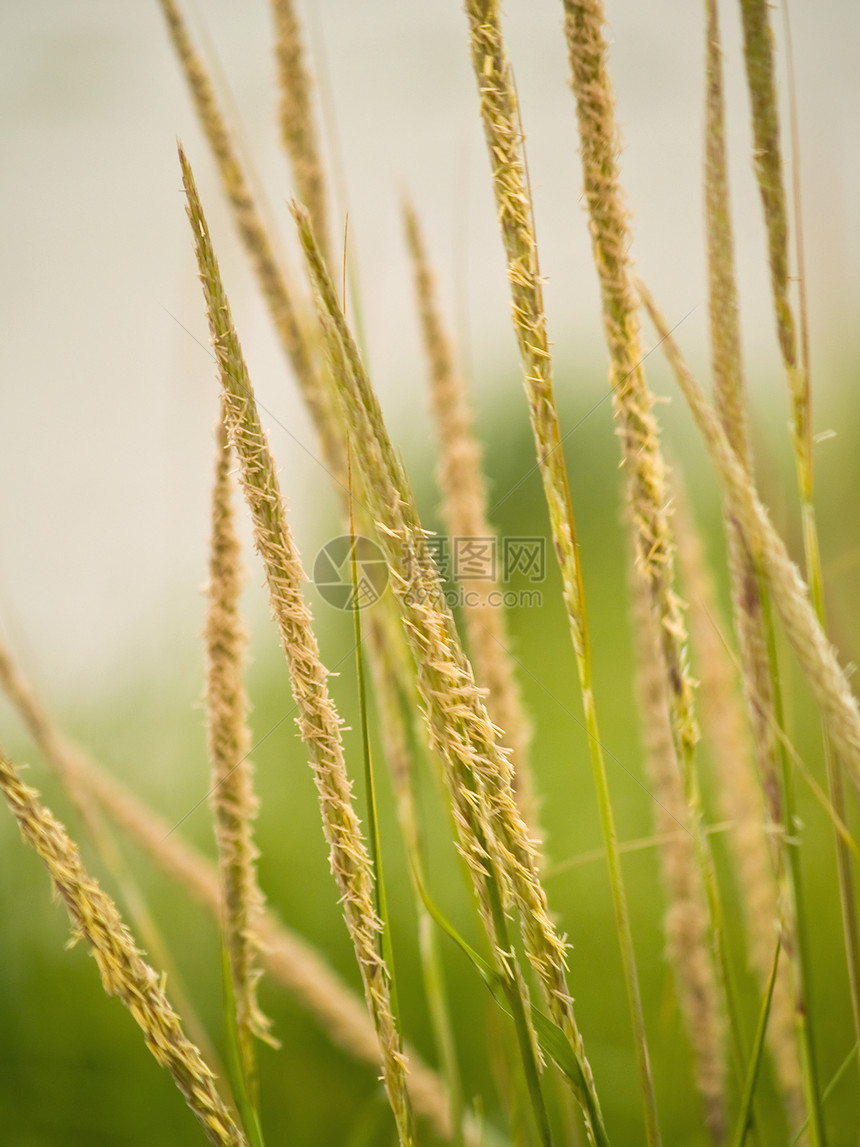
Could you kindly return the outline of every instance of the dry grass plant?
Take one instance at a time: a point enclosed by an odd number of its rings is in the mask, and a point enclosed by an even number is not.
[[[530,748],[530,723],[514,671],[505,616],[490,600],[494,585],[467,581],[461,633],[433,560],[403,461],[395,448],[338,288],[329,213],[332,206],[301,24],[293,0],[272,0],[282,139],[296,189],[291,211],[306,271],[300,287],[290,281],[251,170],[228,126],[220,96],[176,0],[159,1],[234,220],[307,409],[350,532],[377,538],[388,567],[390,593],[356,622],[368,823],[362,827],[352,792],[353,777],[302,583],[305,578],[189,161],[180,147],[182,177],[220,388],[206,630],[208,738],[218,865],[187,844],[163,819],[63,736],[1,642],[0,684],[81,815],[81,820],[146,928],[148,916],[103,821],[105,816],[219,921],[228,965],[227,1009],[238,1034],[240,1068],[236,1104],[194,1046],[111,900],[87,871],[65,830],[0,751],[0,789],[96,959],[106,992],[121,996],[213,1143],[260,1147],[254,1038],[277,1044],[255,997],[260,970],[299,999],[341,1050],[381,1071],[399,1144],[412,1147],[427,1133],[470,1147],[576,1142],[608,1147],[613,1080],[594,1076],[575,1006],[567,940],[549,906],[538,822],[541,774]],[[584,196],[599,287],[632,553],[630,586],[644,765],[655,800],[656,836],[619,843],[598,722],[581,558],[558,414],[522,122],[498,0],[464,0],[468,40],[509,282],[514,330],[575,661],[604,846],[569,863],[605,859],[630,1016],[641,1105],[641,1140],[658,1147],[663,1135],[651,1057],[656,1044],[641,993],[621,857],[636,848],[659,848],[664,886],[666,945],[702,1108],[688,1123],[716,1144],[772,1143],[757,1093],[765,1033],[791,1132],[818,1147],[829,1142],[810,974],[810,921],[803,897],[804,830],[796,814],[795,771],[810,779],[835,831],[839,894],[855,1029],[860,1034],[860,952],[844,772],[860,787],[860,707],[827,633],[815,509],[808,325],[803,285],[792,298],[791,203],[785,189],[772,32],[765,0],[740,0],[743,40],[778,343],[788,382],[806,564],[804,580],[769,517],[756,486],[740,334],[717,0],[705,0],[705,215],[713,402],[697,384],[665,319],[633,267],[603,0],[562,0],[562,16],[578,125]],[[362,1001],[314,949],[267,910],[257,879],[244,634],[238,608],[243,569],[230,497],[235,462],[295,698],[299,734],[315,780],[331,868],[364,990]],[[443,518],[452,537],[492,537],[475,420],[441,313],[416,210],[407,204],[405,220],[439,446]],[[640,312],[645,306],[720,480],[737,659],[719,634],[714,580],[682,498],[677,518],[652,395],[644,374]],[[412,880],[424,989],[440,1071],[427,1065],[405,1039],[395,980],[375,805],[361,651],[369,661],[376,716]],[[439,947],[442,931],[456,940],[493,995],[491,1029],[514,1035],[493,1047],[499,1074],[512,1093],[510,1126],[501,1131],[466,1100]],[[466,944],[430,897],[417,797],[417,772],[437,768],[489,960]],[[775,648],[780,624],[822,714],[826,796],[787,739]],[[727,943],[726,905],[711,840],[726,828],[744,927],[740,957]],[[675,585],[676,528],[713,775],[702,786],[685,604]],[[748,963],[766,1003],[756,1030],[736,985]],[[191,1006],[180,1005],[191,1030],[217,1068]],[[703,791],[711,792],[725,824],[713,825]],[[803,267],[795,178],[796,262]],[[786,957],[773,967],[777,934]]]

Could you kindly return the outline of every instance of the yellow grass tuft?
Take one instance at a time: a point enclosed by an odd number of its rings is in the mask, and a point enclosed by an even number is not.
[[[231,500],[230,455],[226,426],[219,422],[212,504],[212,528],[210,546],[210,575],[205,633],[207,660],[206,700],[209,752],[212,768],[211,804],[213,809],[223,892],[223,931],[232,977],[241,1050],[248,1078],[255,1078],[252,1035],[278,1046],[270,1032],[271,1022],[261,1013],[257,1000],[256,983],[260,974],[255,963],[258,943],[255,932],[263,901],[256,874],[257,851],[251,826],[259,808],[253,785],[253,766],[250,760],[251,737],[247,722],[248,702],[243,680],[247,640],[238,612],[242,581],[241,559]]]
[[[341,723],[327,689],[327,672],[321,662],[309,610],[300,591],[305,577],[287,521],[274,465],[260,422],[251,386],[189,164],[180,148],[180,159],[190,219],[232,444],[239,461],[242,484],[253,519],[256,545],[265,568],[271,606],[289,668],[299,713],[297,723],[308,752],[319,795],[324,830],[330,849],[330,864],[341,894],[345,918],[363,979],[366,997],[379,1037],[386,1088],[403,1146],[413,1143],[411,1107],[405,1083],[407,1069],[390,997],[390,974],[381,951],[379,934],[382,926],[373,903],[373,871],[354,806],[341,743]]]
[[[621,190],[618,167],[620,140],[615,118],[615,99],[608,68],[608,49],[604,33],[605,16],[602,0],[564,0],[565,27],[578,120],[585,196],[588,208],[594,256],[600,283],[603,321],[610,361],[609,385],[619,428],[634,538],[636,565],[649,586],[659,626],[660,645],[667,672],[674,729],[682,765],[690,758],[698,738],[694,709],[692,680],[688,670],[683,606],[674,590],[674,551],[669,514],[667,469],[660,447],[658,426],[653,414],[654,399],[644,375],[636,293],[631,276],[629,214]]]
[[[808,589],[764,509],[752,481],[730,445],[718,418],[696,382],[665,320],[643,283],[639,283],[639,292],[658,333],[668,361],[700,431],[747,545],[760,566],[788,637],[821,711],[824,723],[837,749],[844,757],[854,783],[860,788],[860,711],[836,652],[823,631],[810,601]]]
[[[211,1143],[224,1147],[247,1147],[247,1142],[218,1094],[212,1073],[184,1033],[180,1021],[160,987],[158,974],[147,964],[126,928],[113,901],[84,868],[77,849],[61,823],[39,801],[39,793],[24,784],[6,754],[0,748],[0,787],[23,835],[45,863],[57,893],[64,902],[72,922],[74,939],[86,938],[98,966],[106,993],[120,998],[142,1030],[147,1046],[157,1062],[168,1070]]]
[[[432,408],[437,430],[440,457],[438,476],[443,497],[442,516],[451,537],[485,539],[494,535],[488,520],[487,485],[465,384],[456,367],[453,349],[439,313],[434,282],[414,208],[406,202],[404,212],[426,358],[429,362]],[[524,820],[533,832],[537,832],[538,812],[534,781],[529,760],[531,732],[508,651],[510,643],[503,609],[492,599],[499,589],[498,580],[460,578],[458,583],[467,595],[463,610],[468,646],[478,682],[487,689],[487,708],[494,723],[502,729],[511,751],[514,787]]]
[[[324,256],[328,262],[331,256],[324,172],[311,104],[312,81],[305,61],[300,27],[293,0],[271,0],[276,36],[275,46],[280,94],[280,124],[282,140],[292,167],[297,197],[308,209]]]
[[[667,958],[675,980],[679,1004],[694,1057],[694,1078],[704,1106],[706,1126],[715,1145],[724,1142],[727,1128],[725,1014],[714,967],[708,906],[698,861],[695,838],[690,829],[690,815],[670,723],[667,687],[660,657],[658,636],[647,585],[634,569],[631,573],[637,696],[641,718],[647,772],[655,799],[655,822],[660,845],[662,876],[668,902],[664,925]]]
[[[705,560],[702,543],[683,501],[679,499],[676,522],[680,566],[690,602],[690,624],[695,660],[701,684],[702,718],[705,740],[711,752],[720,810],[731,826],[729,836],[747,939],[748,959],[756,973],[761,991],[765,990],[771,971],[778,930],[791,923],[784,919],[789,906],[782,903],[774,872],[771,837],[781,832],[778,822],[773,822],[751,759],[749,731],[737,689],[734,666],[717,628],[719,616],[713,580]],[[780,961],[773,992],[767,1036],[786,1110],[792,1127],[796,1129],[803,1119],[804,1104],[797,1035],[794,977],[789,959]],[[750,698],[756,707],[763,702]]]

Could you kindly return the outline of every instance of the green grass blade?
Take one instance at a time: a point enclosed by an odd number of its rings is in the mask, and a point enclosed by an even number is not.
[[[229,957],[226,946],[222,938],[221,949],[222,986],[227,1041],[228,1061],[233,1092],[241,1121],[251,1147],[265,1147],[256,1103],[254,1099],[255,1081],[248,1078],[245,1066],[246,1060],[241,1051],[241,1038],[237,1018],[236,1003]]]
[[[822,1093],[822,1104],[829,1098],[851,1065],[860,1048],[860,1044],[856,1041]],[[808,1116],[803,1122],[788,1147],[796,1147],[803,1137],[809,1125],[810,1120]]]
[[[542,1051],[554,1061],[559,1069],[570,1079],[576,1089],[581,1090],[588,1100],[588,1108],[597,1147],[608,1147],[609,1141],[600,1112],[590,1099],[590,1094],[581,1065],[563,1031],[551,1018],[532,1006],[531,1013],[533,1022]]]
[[[549,1017],[532,1005],[531,1017],[541,1050],[573,1084],[576,1090],[588,1095],[587,1081],[581,1065],[563,1030]],[[508,1005],[510,1001],[503,978],[473,949],[446,917],[430,895],[419,873],[413,872],[415,883],[429,915],[466,955],[488,988],[495,1001],[507,1015],[511,1015]],[[591,1103],[589,1110],[598,1147],[608,1147],[609,1140],[598,1109]]]
[[[420,873],[413,869],[416,886],[427,910],[431,917],[465,954],[484,982],[497,1005],[513,1020],[521,1053],[522,1063],[533,1114],[542,1143],[549,1145],[553,1142],[533,1049],[525,1018],[524,1010],[516,986],[510,983],[474,950],[447,919],[429,894]]]
[[[467,957],[486,985],[494,999],[504,1007],[504,995],[502,978],[496,970],[473,949],[450,922],[429,894],[421,874],[417,869],[413,866],[413,878],[425,908],[433,920],[457,945]]]
[[[766,1031],[777,973],[782,942],[778,941],[768,982],[761,1008],[741,1103],[741,1107],[733,1140],[734,1147],[743,1147],[747,1134],[752,1122],[752,1104],[763,1053]]]
[[[439,936],[433,920],[422,903],[417,888],[413,882],[414,900],[418,914],[419,945],[423,982],[429,1010],[435,1044],[449,1093],[455,1147],[463,1147],[465,1101],[457,1049],[457,1041],[453,1024],[439,942]],[[395,705],[394,718],[399,720],[409,758],[412,763],[401,783],[403,790],[398,796],[402,837],[410,868],[422,873],[424,869],[422,833],[417,814],[421,804],[416,792],[415,766],[424,757],[413,726],[413,714],[401,683],[395,680],[392,689]]]
[[[375,909],[382,923],[381,942],[382,956],[389,970],[391,1002],[394,1017],[399,1022],[400,1012],[389,916],[382,865],[378,817],[367,711],[367,696],[362,643],[358,573],[355,551],[356,540],[353,511],[351,449],[347,439],[347,470],[350,495],[349,504],[349,518],[351,545],[350,566],[352,584],[356,663],[360,724],[366,793],[366,807],[368,830],[368,843],[374,878]]]

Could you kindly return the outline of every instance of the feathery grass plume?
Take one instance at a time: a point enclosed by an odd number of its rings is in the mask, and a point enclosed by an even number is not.
[[[415,210],[409,202],[403,204],[408,245],[411,255],[424,347],[430,370],[431,402],[440,449],[439,482],[443,497],[442,514],[451,538],[488,539],[494,534],[488,521],[487,485],[465,383],[457,369],[451,344],[439,311],[433,277]],[[510,644],[504,612],[497,604],[499,584],[495,578],[474,580],[464,576],[458,580],[467,595],[463,612],[469,651],[478,681],[488,690],[487,708],[496,726],[503,728],[512,756],[514,786],[523,819],[533,832],[538,830],[538,810],[533,776],[529,761],[530,728],[508,649]]]
[[[283,143],[291,164],[296,187],[296,197],[305,204],[313,220],[314,230],[325,258],[330,265],[331,250],[328,225],[326,188],[318,138],[311,106],[312,81],[305,60],[300,27],[293,0],[271,0],[276,36],[276,54],[280,95],[280,126]]]
[[[306,212],[295,203],[292,208],[317,300],[319,316],[352,437],[363,444],[356,460],[363,474],[366,500],[377,523],[408,641],[412,650],[432,741],[442,756],[461,853],[470,868],[495,962],[511,1006],[527,1077],[539,1123],[543,1101],[528,1068],[534,1045],[528,1015],[526,989],[514,951],[508,939],[505,911],[512,901],[517,905],[526,951],[547,997],[551,1014],[569,1040],[583,1078],[573,1085],[595,1142],[603,1141],[602,1119],[590,1069],[576,1023],[567,981],[565,944],[549,918],[545,893],[540,881],[535,843],[531,840],[516,805],[507,751],[501,748],[462,646],[429,551],[404,469],[390,442],[373,389],[347,326],[335,290],[313,238]]]
[[[740,1075],[743,1056],[741,1031],[726,940],[718,881],[705,824],[695,761],[695,749],[699,734],[694,711],[693,681],[688,668],[687,636],[682,603],[675,590],[674,553],[666,463],[660,445],[658,425],[653,413],[654,398],[644,376],[637,300],[629,251],[630,225],[619,177],[620,134],[616,123],[614,93],[608,67],[608,48],[604,32],[605,16],[602,0],[564,0],[564,22],[578,122],[585,198],[587,203],[594,259],[600,285],[604,329],[609,353],[611,394],[622,445],[622,460],[626,472],[628,513],[631,522],[635,565],[649,589],[667,681],[671,728],[682,773],[693,835],[706,894],[717,967],[726,1003],[735,1069]]]
[[[676,532],[680,568],[689,603],[689,616],[693,650],[701,686],[703,732],[711,753],[722,815],[731,823],[730,842],[747,938],[747,952],[761,989],[765,989],[771,971],[773,950],[782,913],[767,830],[776,831],[751,760],[749,734],[737,689],[733,664],[715,627],[718,614],[715,587],[703,553],[702,542],[683,499],[676,497]],[[795,996],[788,960],[779,961],[766,1035],[790,1124],[796,1129],[803,1119],[804,1107],[802,1079],[797,1040]]]
[[[754,144],[753,160],[762,201],[767,232],[770,275],[780,350],[788,376],[792,396],[796,444],[806,456],[811,456],[811,429],[809,417],[808,379],[798,360],[796,327],[789,296],[788,240],[789,232],[787,203],[783,177],[779,119],[768,0],[741,0],[741,8],[745,62],[751,103]]]
[[[705,194],[709,289],[709,319],[715,407],[730,443],[747,471],[752,475],[752,458],[749,440],[739,324],[725,138],[722,57],[716,0],[706,0],[706,87]],[[744,673],[747,702],[759,769],[773,824],[782,822],[776,723],[768,717],[775,711],[768,638],[757,570],[735,523],[727,513],[726,530],[735,625]],[[769,975],[772,947],[770,943],[766,956]]]
[[[330,383],[314,362],[311,348],[301,327],[286,279],[278,262],[218,103],[213,84],[193,46],[188,30],[175,0],[161,0],[177,54],[188,82],[203,131],[210,144],[235,220],[271,314],[277,334],[296,375],[301,392],[318,435],[323,460],[344,503],[347,495],[346,437],[337,412],[331,401]],[[307,200],[317,226],[322,226],[325,213],[325,186],[310,106],[309,81],[302,57],[300,32],[290,0],[272,0],[278,38],[277,51],[282,90],[281,124],[300,196]],[[380,698],[391,691],[396,680],[413,695],[415,691],[414,671],[405,652],[397,618],[391,616],[393,605],[387,597],[367,619],[366,634],[375,689]],[[392,750],[393,738],[388,738],[386,757],[398,780],[405,780],[409,759]],[[359,509],[357,516],[360,531],[372,535],[373,529]],[[408,785],[400,784],[401,805],[411,799]],[[387,704],[400,722],[399,705]],[[393,665],[398,666],[395,678],[389,675]]]
[[[346,437],[336,407],[331,401],[330,383],[314,362],[311,346],[302,330],[290,290],[271,243],[218,102],[212,81],[194,48],[185,21],[175,0],[161,0],[177,55],[187,79],[202,130],[212,150],[230,206],[281,343],[291,363],[319,439],[323,462],[336,483],[338,493],[345,499],[347,494]],[[396,661],[405,670],[404,681],[414,676],[401,650],[402,640],[396,620],[385,616],[391,609],[384,598],[379,611],[369,615],[366,627],[376,688],[385,687],[383,665]],[[304,130],[305,148],[309,150],[313,136],[312,118],[308,108]],[[276,21],[287,23],[287,0],[273,0],[277,8]],[[357,514],[359,530],[367,526],[360,509]],[[300,109],[303,101],[293,93],[293,107]],[[301,88],[306,83],[291,72],[293,81]],[[281,36],[285,42],[290,40],[289,28]],[[290,42],[300,45],[300,36]]]
[[[105,869],[113,879],[120,892],[133,926],[153,960],[158,963],[171,984],[171,995],[192,1039],[215,1074],[228,1106],[235,1110],[229,1090],[229,1076],[186,990],[181,973],[134,877],[127,864],[114,836],[105,822],[98,797],[84,785],[78,783],[77,755],[48,718],[46,709],[15,663],[0,633],[0,688],[17,711],[82,821]]]
[[[756,565],[726,505],[726,536],[734,618],[743,671],[742,677],[757,763],[773,831],[770,843],[762,835],[760,798],[748,769],[736,717],[732,717],[731,667],[699,603],[695,621],[713,744],[719,755],[723,800],[737,806],[733,814],[738,826],[733,837],[736,867],[745,895],[743,900],[752,961],[763,991],[770,975],[775,938],[772,925],[779,918],[787,957],[778,964],[767,1033],[791,1125],[796,1127],[802,1118],[803,1102],[796,1039],[800,1039],[804,1063],[814,1063],[808,1007],[805,946],[797,931],[805,925],[798,854],[784,839],[793,834],[791,786],[783,787],[787,767],[778,734],[781,724],[777,669],[772,659],[773,639],[771,613]],[[747,423],[729,199],[720,32],[716,0],[706,0],[706,128],[705,189],[708,253],[710,334],[714,384],[714,405],[730,443],[748,475],[753,473]],[[713,601],[714,594],[689,520],[683,523],[687,585]],[[766,870],[769,846],[779,892],[774,884],[773,866]]]
[[[168,1002],[155,971],[147,964],[126,928],[113,901],[87,872],[63,825],[40,802],[38,792],[24,784],[4,751],[0,748],[0,787],[23,835],[45,863],[55,889],[66,906],[73,925],[73,938],[86,938],[98,966],[105,991],[120,998],[142,1030],[147,1046],[157,1062],[168,1070],[211,1143],[228,1147],[247,1147],[247,1142],[218,1094],[212,1073],[196,1048],[185,1035],[180,1020]]]
[[[327,689],[327,672],[321,662],[309,612],[300,588],[305,575],[287,522],[273,460],[268,449],[190,167],[180,147],[179,154],[200,275],[221,382],[230,437],[240,464],[242,485],[253,517],[256,546],[265,566],[271,606],[289,667],[299,714],[297,722],[309,756],[319,794],[324,831],[330,848],[330,864],[341,894],[345,918],[362,975],[367,1001],[379,1036],[385,1085],[403,1147],[414,1143],[411,1108],[405,1081],[407,1071],[390,997],[390,975],[380,949],[380,922],[374,907],[372,867],[355,810],[343,755],[340,720]]]
[[[679,1005],[693,1053],[693,1075],[704,1107],[705,1121],[713,1144],[724,1143],[727,1131],[725,1015],[715,971],[709,931],[709,913],[699,865],[694,835],[687,828],[690,818],[669,717],[669,701],[648,585],[635,566],[630,572],[636,672],[636,685],[647,770],[655,800],[656,829],[660,839],[661,867],[668,905],[664,921],[667,958],[676,983]]]
[[[636,561],[651,588],[653,607],[659,620],[660,644],[668,675],[674,734],[678,740],[680,760],[686,769],[698,738],[691,680],[687,664],[686,637],[682,606],[674,590],[673,553],[666,466],[659,443],[659,430],[653,414],[654,399],[644,376],[636,294],[632,282],[629,215],[620,183],[618,161],[621,144],[615,117],[615,100],[607,61],[608,51],[603,29],[606,21],[602,0],[564,0],[565,28],[578,121],[585,196],[588,208],[595,264],[600,282],[603,321],[610,361],[610,388],[621,440],[633,524]]]
[[[553,392],[552,373],[531,200],[527,184],[516,93],[501,31],[498,0],[466,0],[473,68],[478,83],[481,116],[490,161],[499,226],[507,258],[514,328],[520,353],[534,439],[562,579],[563,593],[575,654],[603,835],[606,844],[610,881],[645,1114],[647,1142],[652,1145],[660,1142],[655,1096],[631,929],[592,685],[591,653],[579,552],[561,435]]]
[[[302,330],[285,276],[278,262],[218,102],[212,81],[194,48],[184,17],[174,0],[161,0],[175,49],[190,88],[202,130],[207,139],[220,172],[222,183],[281,344],[291,363],[319,439],[324,464],[336,483],[338,493],[345,499],[347,494],[346,437],[324,373],[317,369],[310,344]],[[370,614],[366,626],[375,685],[385,687],[383,665],[395,661],[405,670],[404,681],[413,675],[401,651],[402,641],[396,620],[383,617],[391,610],[384,598],[379,611],[383,618]],[[283,25],[282,40],[300,46],[300,34],[291,37],[287,0],[275,0],[277,26]],[[301,97],[292,94],[296,120],[303,117],[305,148],[310,153],[314,130],[309,108],[305,114]],[[297,72],[291,71],[292,82],[302,89],[308,81],[296,78]],[[359,530],[367,526],[360,509],[357,514]]]
[[[208,142],[219,172],[223,190],[230,204],[238,231],[248,254],[260,288],[268,307],[278,338],[289,361],[316,428],[326,465],[332,470],[338,456],[340,435],[325,382],[318,373],[313,361],[313,353],[303,332],[284,269],[280,264],[218,101],[212,80],[194,46],[185,20],[175,0],[160,0],[177,57],[184,73],[203,133]]]
[[[0,684],[54,772],[61,778],[71,797],[90,797],[172,878],[217,919],[221,911],[222,897],[217,867],[175,832],[169,823],[92,760],[55,727],[41,701],[0,642]],[[261,961],[275,981],[288,989],[316,1018],[333,1043],[349,1055],[378,1067],[380,1059],[379,1040],[365,1004],[331,969],[313,947],[282,924],[273,913],[264,909],[257,925]],[[438,1076],[423,1063],[417,1052],[406,1047],[410,1070],[406,1080],[415,1108],[444,1140],[452,1137],[452,1126],[446,1092]],[[474,1113],[466,1112],[464,1127],[467,1147],[478,1147],[482,1142]]]
[[[778,339],[792,402],[794,447],[798,487],[800,495],[807,582],[819,622],[826,631],[824,588],[814,500],[814,468],[807,315],[805,305],[801,240],[799,186],[795,186],[795,207],[800,297],[799,324],[796,320],[789,295],[789,222],[780,141],[780,130],[769,6],[762,0],[741,0],[745,62],[751,103],[754,141],[754,164],[760,191],[767,234],[771,285]],[[860,930],[858,926],[853,863],[848,849],[837,833],[835,840],[843,929],[856,1037],[860,1040]],[[845,815],[843,764],[824,732],[824,752],[830,800],[841,819]],[[788,13],[784,15],[788,33]]]
[[[243,679],[247,640],[239,615],[239,599],[243,582],[240,550],[231,498],[230,449],[223,413],[217,429],[217,448],[212,504],[208,600],[205,630],[207,661],[206,701],[209,753],[212,766],[211,804],[213,809],[223,892],[223,932],[232,978],[241,1055],[247,1079],[255,1079],[253,1036],[277,1045],[270,1032],[271,1022],[259,1009],[256,986],[258,978],[256,925],[263,903],[256,872],[257,851],[252,826],[259,808],[253,785],[253,766],[250,760],[251,737],[247,722],[248,702]]]
[[[823,631],[810,601],[808,589],[762,505],[755,487],[732,448],[720,422],[695,380],[665,320],[644,284],[639,281],[638,291],[656,329],[668,361],[700,431],[748,547],[761,569],[792,646],[820,709],[825,726],[836,748],[849,766],[852,779],[860,789],[860,711],[836,652]]]

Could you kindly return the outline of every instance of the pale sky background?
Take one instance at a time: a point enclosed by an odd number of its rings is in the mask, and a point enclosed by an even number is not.
[[[206,344],[206,329],[179,184],[175,139],[181,136],[195,168],[255,384],[268,410],[311,450],[315,446],[235,238],[155,0],[0,0],[0,339],[0,622],[43,684],[92,696],[109,688],[129,664],[151,668],[200,623],[217,390],[210,358],[170,315]],[[324,55],[349,202],[372,372],[398,440],[425,440],[423,373],[398,211],[399,189],[409,187],[425,222],[448,308],[484,388],[493,384],[489,368],[515,364],[502,262],[462,12],[456,0],[305,0],[312,42]],[[635,217],[635,255],[672,320],[699,306],[683,328],[684,345],[702,362],[706,318],[701,223],[703,6],[686,0],[609,0],[613,68],[626,146],[622,171]],[[794,0],[792,14],[798,90],[807,257],[815,358],[820,387],[836,364],[827,349],[854,327],[860,300],[860,7],[855,0]],[[574,106],[568,89],[559,0],[508,0],[506,25],[523,108],[551,330],[560,361],[559,389],[577,386],[576,362],[603,370],[596,286],[581,202]],[[197,0],[192,14],[215,48],[275,217],[289,239],[288,175],[278,144],[269,13],[265,0]],[[739,64],[737,4],[723,4],[732,167],[746,344],[755,377],[775,364],[759,205],[751,177],[746,96]],[[325,475],[275,422],[266,417],[307,566],[320,539],[316,506],[328,487]],[[498,398],[523,403],[514,388]]]

